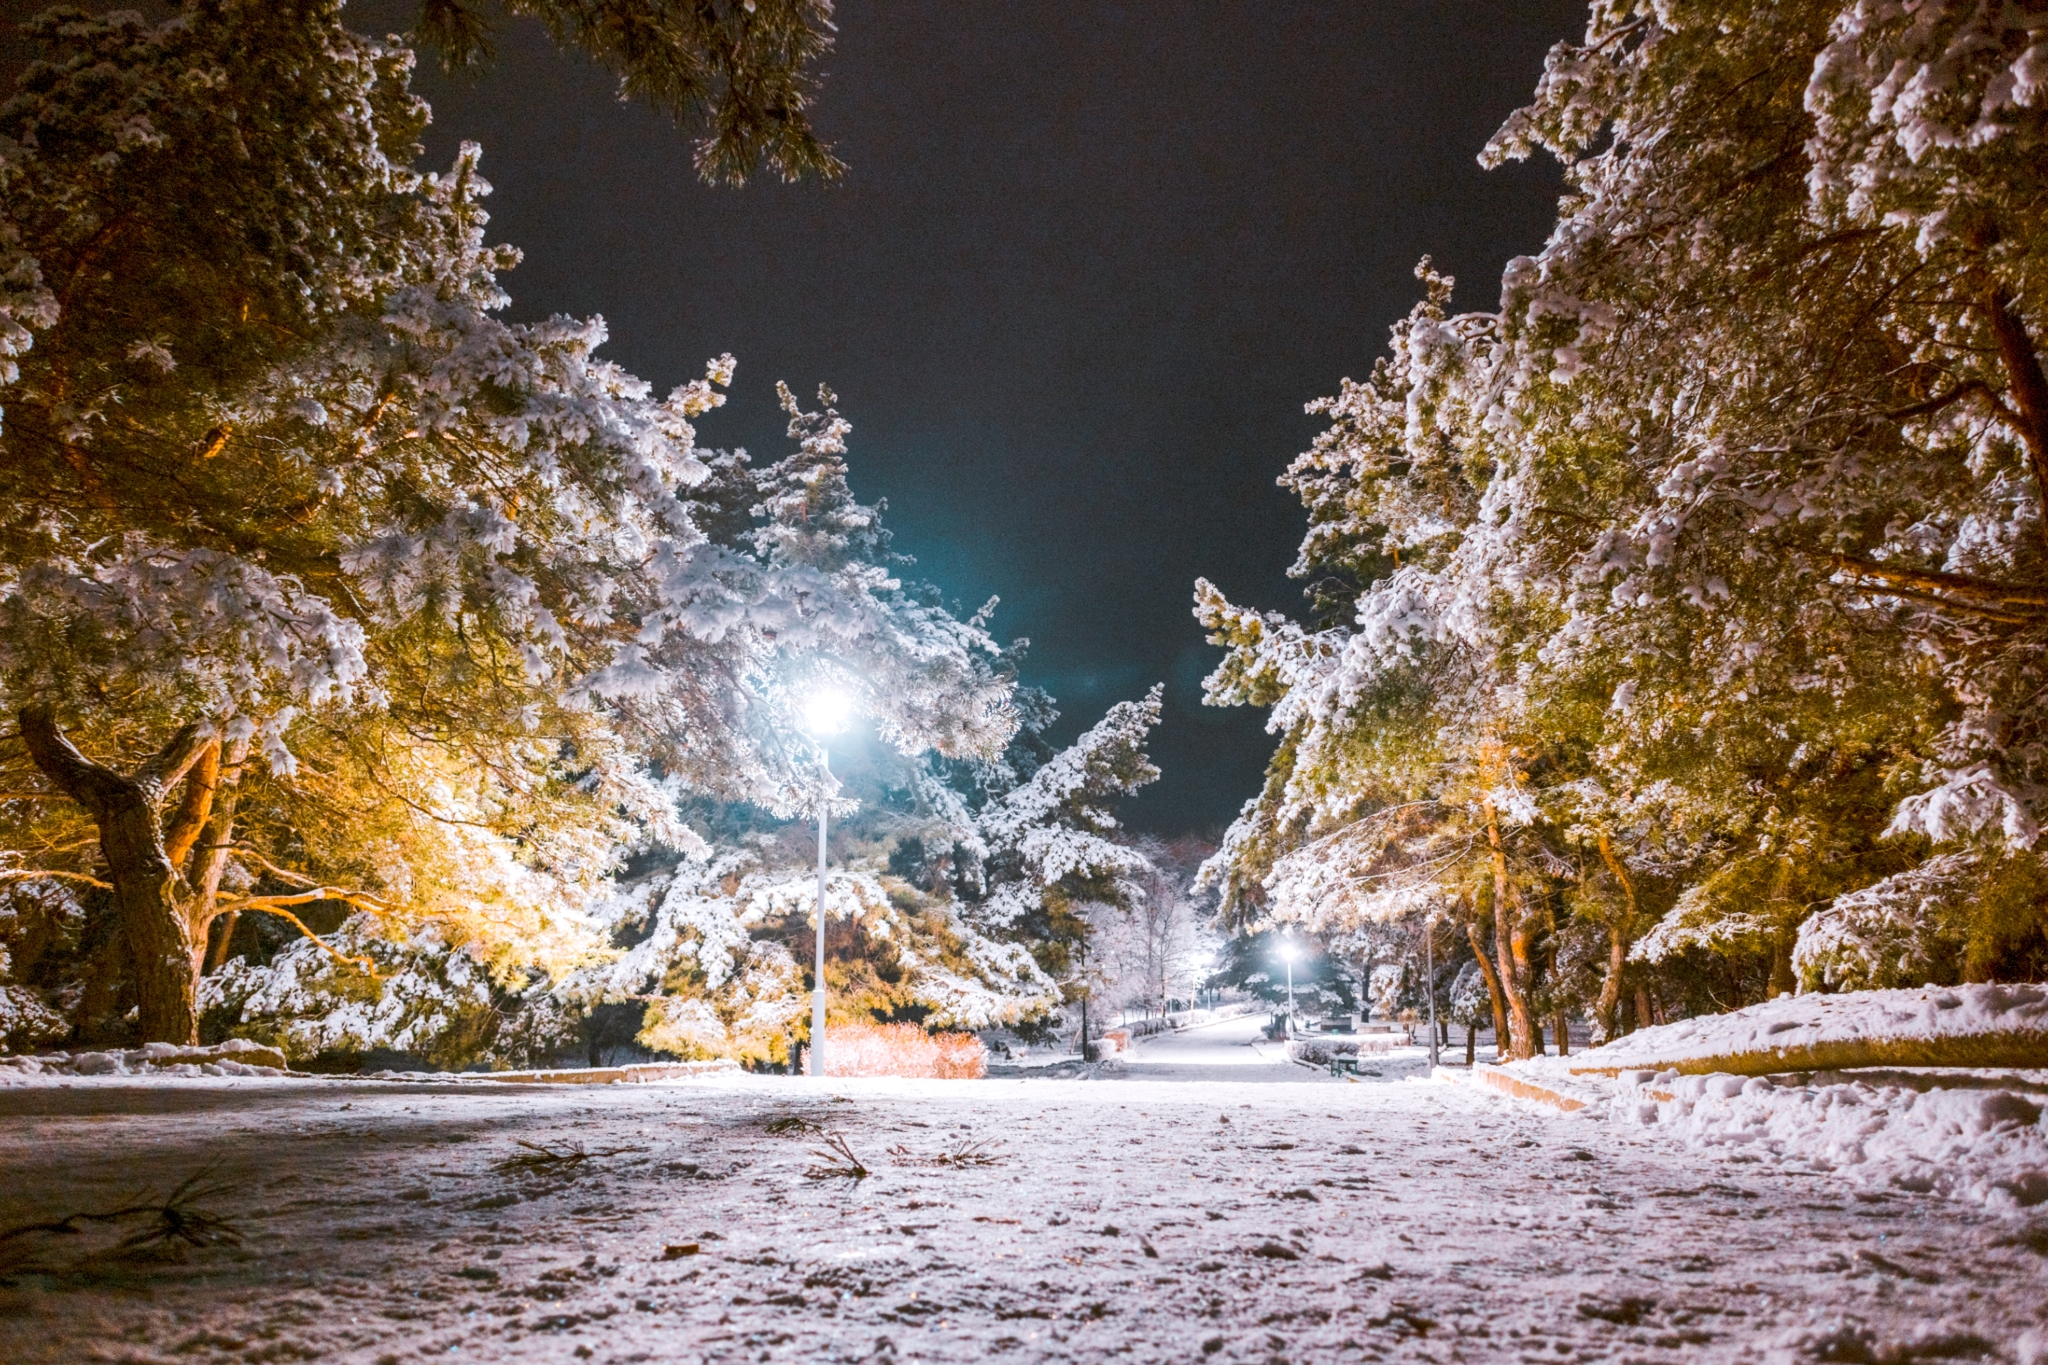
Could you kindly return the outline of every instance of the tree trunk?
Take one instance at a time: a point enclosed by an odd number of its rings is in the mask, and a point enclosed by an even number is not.
[[[1995,285],[1986,286],[1984,303],[2008,379],[2009,392],[2016,401],[2023,439],[2042,504],[2044,523],[2048,523],[2048,376],[2044,376],[2038,353],[2021,319],[2012,311],[2011,300]]]
[[[1773,939],[1772,954],[1772,966],[1768,989],[1768,999],[1796,993],[1797,982],[1793,972],[1791,958],[1795,935],[1790,932],[1782,932]]]
[[[1612,1041],[1622,1033],[1621,1006],[1623,979],[1628,944],[1622,930],[1616,925],[1610,923],[1607,967],[1597,1008],[1596,1021],[1600,1030],[1596,1044]]]
[[[1518,890],[1511,888],[1510,894],[1517,899],[1512,913],[1515,930],[1508,942],[1512,967],[1504,976],[1504,986],[1508,996],[1511,1034],[1520,1025],[1528,1034],[1526,1049],[1517,1054],[1526,1057],[1542,1055],[1543,1048],[1533,995],[1534,977],[1533,947],[1534,917],[1520,904]]]
[[[1639,1029],[1652,1027],[1658,1022],[1655,1009],[1646,986],[1639,982],[1636,986],[1634,995],[1637,1017],[1635,1026]]]
[[[1468,1023],[1465,1044],[1465,1063],[1469,1069],[1476,1064],[1476,1025]]]
[[[203,744],[193,761],[184,781],[184,794],[172,819],[163,831],[164,854],[174,868],[183,868],[209,817],[219,785],[221,752],[218,740],[209,740]]]
[[[191,850],[185,877],[194,894],[187,920],[195,947],[206,951],[201,973],[216,970],[225,962],[238,916],[231,910],[213,946],[207,950],[220,886],[232,840],[241,777],[250,743],[246,737],[229,742],[217,763],[214,782],[217,789],[207,818]]]
[[[1478,928],[1478,923],[1476,919],[1466,923],[1468,938],[1488,991],[1496,1030],[1496,1048],[1499,1052],[1507,1035],[1507,1025],[1502,993],[1495,969],[1489,961],[1489,954]]]
[[[201,975],[208,975],[220,969],[227,960],[232,939],[238,925],[239,913],[234,910],[219,916],[208,926],[207,935],[208,948]],[[218,923],[217,933],[213,923]]]
[[[160,752],[127,776],[85,759],[63,734],[50,707],[39,703],[24,707],[19,716],[22,736],[32,760],[45,777],[87,811],[98,827],[119,925],[128,950],[142,1041],[187,1044],[196,1042],[195,964],[177,870],[167,854],[157,811],[168,791],[192,765],[208,742],[196,724],[183,727]]]
[[[1529,930],[1512,907],[1514,891],[1509,877],[1495,809],[1490,800],[1481,800],[1487,824],[1494,876],[1495,947],[1499,963],[1501,989],[1506,1001],[1512,1056],[1522,1060],[1535,1056],[1534,1029],[1527,994],[1529,978]]]
[[[1598,848],[1603,861],[1622,889],[1626,903],[1626,924],[1612,917],[1608,920],[1609,944],[1608,961],[1598,1006],[1597,1022],[1601,1032],[1598,1042],[1611,1041],[1621,1033],[1621,999],[1627,951],[1639,908],[1633,881],[1625,866],[1614,852],[1608,835],[1603,831],[1598,837]]]
[[[1568,1003],[1563,990],[1563,979],[1558,966],[1557,938],[1558,930],[1553,899],[1545,897],[1544,915],[1548,934],[1546,949],[1546,964],[1550,979],[1552,1008],[1552,1028],[1557,1041],[1558,1056],[1569,1056],[1569,1036]]]

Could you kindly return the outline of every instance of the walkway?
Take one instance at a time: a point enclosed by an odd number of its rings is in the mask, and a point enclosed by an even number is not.
[[[101,1234],[47,1240],[58,1267],[0,1287],[0,1359],[15,1362],[490,1362],[1081,1362],[1592,1361],[1695,1362],[2035,1358],[2048,1333],[2048,1230],[1911,1192],[1857,1193],[1828,1176],[1691,1153],[1666,1141],[1444,1084],[825,1081],[745,1076],[667,1086],[470,1089],[347,1082],[203,1082],[0,1090],[0,1227],[104,1207],[211,1166],[223,1188],[204,1203],[242,1228],[242,1245],[76,1260]],[[826,1138],[839,1138],[868,1174],[834,1174]],[[1266,1062],[1203,1060],[1188,1069],[1254,1072]]]

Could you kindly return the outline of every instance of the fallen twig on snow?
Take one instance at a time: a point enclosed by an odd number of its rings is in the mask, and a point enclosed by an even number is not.
[[[495,1169],[501,1172],[518,1170],[529,1171],[549,1170],[575,1166],[592,1159],[603,1159],[631,1152],[644,1151],[644,1147],[632,1146],[605,1149],[587,1150],[580,1144],[563,1144],[559,1147],[519,1139],[517,1145],[528,1150],[495,1163]]]
[[[24,1224],[0,1230],[0,1249],[5,1249],[5,1269],[17,1273],[36,1268],[34,1252],[10,1244],[35,1236],[80,1236],[88,1225],[116,1224],[133,1219],[150,1220],[123,1238],[112,1249],[119,1254],[162,1244],[180,1244],[197,1247],[220,1244],[237,1245],[243,1240],[239,1229],[227,1218],[194,1206],[197,1202],[228,1191],[228,1184],[210,1181],[216,1167],[209,1165],[194,1173],[160,1201],[144,1193],[133,1202],[111,1210],[73,1213],[54,1220]]]
[[[771,1120],[764,1125],[766,1132],[777,1135],[813,1133],[820,1130],[821,1125],[810,1119],[799,1115],[788,1115]]]
[[[824,1140],[828,1151],[813,1150],[810,1154],[825,1164],[811,1166],[803,1173],[809,1179],[824,1179],[845,1178],[857,1182],[868,1177],[870,1171],[852,1150],[844,1137],[837,1134],[829,1134]]]
[[[985,1140],[977,1140],[962,1145],[950,1152],[927,1156],[915,1154],[900,1144],[889,1150],[897,1165],[910,1165],[961,1168],[984,1167],[998,1164],[1005,1159],[1007,1154],[993,1147]]]

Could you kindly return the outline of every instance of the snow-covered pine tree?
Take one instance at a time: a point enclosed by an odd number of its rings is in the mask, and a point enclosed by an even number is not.
[[[669,773],[687,778],[701,854],[656,853],[636,859],[636,873],[586,908],[602,948],[591,962],[496,997],[502,1027],[473,1030],[476,983],[449,974],[444,939],[433,933],[375,959],[406,987],[407,1005],[365,1009],[376,993],[362,964],[311,964],[297,947],[264,965],[237,965],[202,984],[210,1030],[258,1035],[298,1055],[314,1044],[348,1052],[395,1047],[441,1062],[525,1063],[565,1052],[612,1006],[639,1010],[633,1043],[652,1053],[777,1065],[807,1036],[815,888],[811,836],[819,775],[813,745],[788,715],[808,686],[841,686],[873,711],[870,724],[834,745],[834,858],[827,893],[829,1010],[834,1021],[913,1020],[940,1030],[1029,1025],[1058,1008],[1063,991],[1038,963],[1073,946],[1038,936],[1056,914],[1082,904],[1121,919],[1162,874],[1143,854],[1120,843],[1114,803],[1156,775],[1142,751],[1159,699],[1121,706],[1064,752],[1043,738],[1058,714],[1044,692],[1012,684],[1024,645],[996,651],[984,631],[994,603],[962,623],[927,589],[904,582],[878,507],[859,504],[847,486],[846,421],[828,406],[808,412],[785,392],[795,454],[757,470],[743,454],[705,454],[710,475],[691,495],[714,509],[702,522],[751,553],[716,559],[720,587],[772,641],[755,665],[795,680],[758,701],[768,724],[728,726],[762,741],[747,763],[778,774],[773,784],[728,781],[732,759],[664,749]],[[364,925],[353,922],[336,945],[358,953]],[[1017,901],[995,918],[987,905],[996,890]],[[1078,932],[1079,911],[1057,921]]]
[[[646,101],[698,135],[695,160],[705,180],[740,185],[762,165],[789,181],[808,175],[835,179],[844,169],[813,129],[809,116],[817,62],[830,50],[836,30],[831,0],[745,0],[702,3],[691,0],[499,0],[506,15],[537,19],[558,42],[578,48],[619,74],[624,97]],[[490,57],[490,24],[476,0],[420,0],[418,32],[423,42],[438,48],[451,69],[469,65]]]
[[[1001,744],[1009,729],[991,642],[870,573],[822,580],[816,568],[710,536],[726,509],[690,493],[719,479],[696,448],[692,421],[719,403],[730,359],[665,398],[596,356],[602,322],[503,323],[499,274],[517,254],[486,243],[473,147],[444,175],[410,169],[427,110],[405,87],[412,54],[348,33],[331,7],[207,3],[160,25],[128,13],[47,22],[32,30],[47,52],[1,115],[10,291],[0,538],[0,691],[23,722],[10,787],[44,789],[8,803],[8,883],[55,879],[106,890],[144,1038],[188,1040],[209,924],[235,913],[347,903],[403,932],[431,917],[487,960],[569,967],[592,947],[584,914],[636,841],[692,847],[671,787],[684,776],[768,802],[790,799],[807,754],[776,738],[815,661],[905,684],[869,697],[878,724],[967,753]]]
[[[1247,805],[1203,875],[1221,890],[1224,916],[1248,929],[1298,924],[1326,939],[1397,919],[1446,915],[1460,925],[1484,968],[1503,1029],[1523,1057],[1535,1048],[1538,945],[1560,863],[1542,811],[1546,790],[1576,775],[1577,759],[1516,680],[1532,631],[1502,606],[1503,589],[1491,576],[1500,554],[1494,530],[1503,461],[1460,381],[1485,350],[1484,324],[1447,314],[1452,282],[1422,265],[1426,296],[1393,331],[1391,351],[1365,384],[1346,382],[1339,396],[1310,406],[1333,421],[1281,480],[1303,497],[1311,522],[1292,574],[1311,580],[1319,627],[1233,607],[1213,585],[1198,582],[1196,615],[1228,653],[1206,685],[1209,703],[1271,706],[1269,729],[1282,736],[1262,795]]]
[[[931,1028],[976,1030],[1038,1022],[1061,1004],[1072,951],[1087,933],[1085,906],[1127,906],[1142,898],[1141,880],[1155,871],[1141,852],[1118,838],[1115,803],[1158,775],[1142,749],[1160,707],[1157,688],[1143,702],[1120,704],[1072,745],[1040,762],[1038,733],[1054,714],[1045,694],[1021,688],[1033,724],[1000,758],[972,763],[946,760],[882,730],[854,781],[859,802],[834,799],[841,835],[826,893],[828,1018],[845,1022],[913,1020]],[[604,1002],[643,1002],[642,1045],[665,1053],[779,1063],[807,1035],[816,887],[806,829],[770,821],[750,834],[718,836],[708,862],[688,861],[627,886],[598,914],[623,950],[616,960],[574,973],[550,989],[543,1009],[566,1021]],[[884,544],[875,510],[818,492],[839,476],[798,479],[787,464],[772,485],[805,490],[815,536],[831,543],[834,525],[860,527],[876,554]],[[786,549],[796,541],[794,517],[773,522],[763,537]],[[799,420],[792,432],[802,439],[831,423]]]
[[[1148,868],[1142,853],[1118,836],[1117,801],[1159,777],[1143,746],[1161,714],[1163,688],[1155,685],[1141,701],[1116,703],[1097,723],[1018,786],[990,801],[975,822],[987,849],[984,879],[987,894],[970,911],[977,921],[993,929],[1017,932],[1040,944],[1042,961],[1056,976],[1066,968],[1066,946],[1084,940],[1086,931],[1073,908],[1082,903],[1124,906],[1143,896],[1139,878]]]
[[[2032,875],[2043,780],[2043,499],[2048,490],[2048,385],[2041,380],[2044,288],[2041,149],[2048,111],[2039,16],[1963,3],[1876,6],[1820,3],[1593,6],[1585,42],[1557,47],[1535,101],[1496,136],[1489,160],[1547,148],[1565,163],[1568,187],[1558,226],[1545,250],[1508,267],[1499,324],[1501,349],[1485,380],[1525,461],[1510,522],[1520,522],[1525,576],[1554,585],[1569,614],[1546,649],[1560,676],[1612,680],[1616,760],[1679,785],[1694,823],[1727,832],[1643,954],[1694,944],[1769,954],[1772,990],[1790,989],[1795,938],[1814,907],[1870,884],[1880,902],[1929,906],[1935,884],[1953,896],[1948,934],[2009,877]],[[1973,972],[2040,936],[1988,914],[1976,922]],[[1932,844],[1977,868],[1977,892],[1952,860],[1931,880],[1917,870]],[[1812,979],[1827,955],[1802,945]]]
[[[1533,105],[1507,123],[1487,160],[1548,148],[1566,164],[1567,192],[1548,246],[1507,266],[1499,311],[1453,315],[1438,281],[1374,377],[1325,404],[1334,426],[1289,474],[1312,511],[1299,572],[1316,576],[1317,630],[1235,609],[1204,584],[1197,611],[1232,654],[1211,684],[1217,700],[1272,704],[1281,741],[1264,796],[1248,807],[1214,866],[1229,905],[1265,914],[1274,888],[1337,898],[1394,845],[1363,833],[1402,800],[1445,800],[1426,772],[1514,774],[1535,815],[1507,863],[1549,920],[1567,907],[1607,937],[1599,1017],[1701,1007],[1814,982],[2031,971],[2044,958],[2040,902],[2004,890],[2038,883],[2043,537],[2048,388],[2040,377],[2042,29],[2024,13],[1958,3],[1876,6],[1595,3],[1585,41],[1558,46]],[[1406,725],[1371,710],[1404,680],[1418,698]],[[1507,787],[1490,777],[1464,789],[1501,812]],[[1463,847],[1493,847],[1491,818],[1471,824]],[[1586,951],[1546,954],[1583,976]],[[1359,841],[1363,862],[1315,840]],[[1299,887],[1283,872],[1301,849]]]

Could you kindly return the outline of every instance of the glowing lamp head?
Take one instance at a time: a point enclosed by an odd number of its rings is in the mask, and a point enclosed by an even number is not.
[[[837,734],[846,729],[852,713],[852,699],[838,689],[824,688],[809,695],[803,706],[804,725],[813,736],[825,737]]]
[[[1299,954],[1299,948],[1294,944],[1290,942],[1281,944],[1280,953],[1284,960],[1290,963],[1296,960]]]

